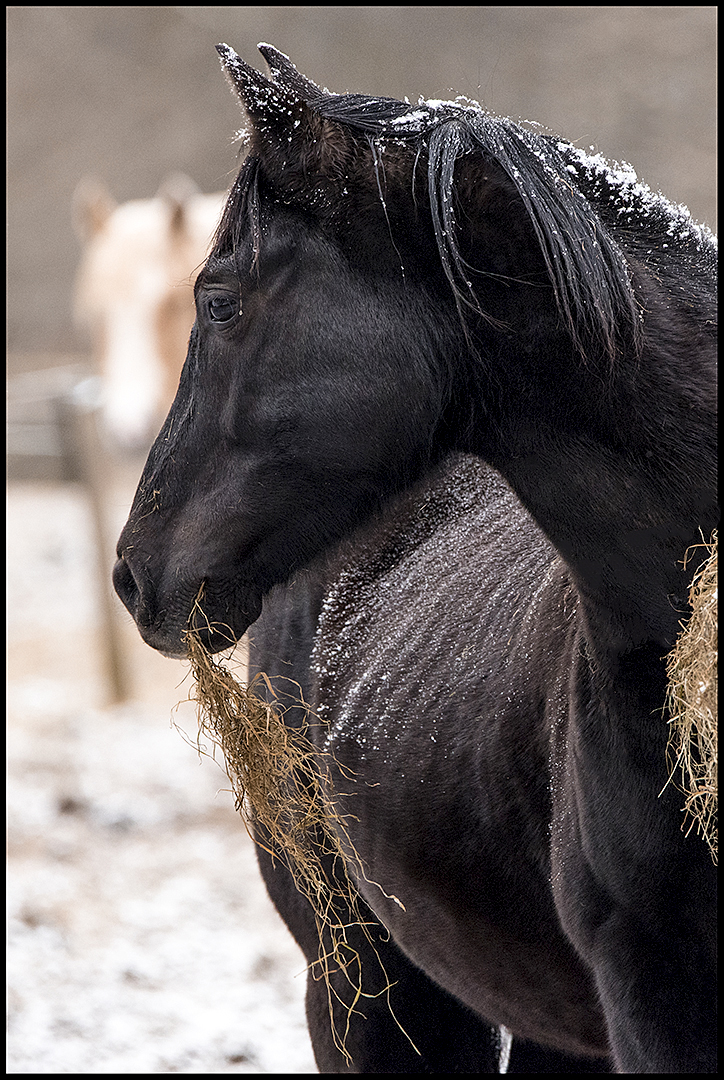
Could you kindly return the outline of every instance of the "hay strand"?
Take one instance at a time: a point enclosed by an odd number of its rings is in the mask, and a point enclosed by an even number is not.
[[[313,978],[325,980],[333,1041],[350,1065],[352,1060],[345,1046],[351,1019],[362,999],[384,995],[395,1020],[389,998],[390,984],[371,932],[385,929],[361,915],[354,876],[369,881],[348,831],[348,818],[338,813],[333,794],[332,765],[351,783],[355,780],[332,756],[317,749],[308,737],[311,725],[318,722],[294,682],[295,693],[281,694],[264,673],[256,676],[248,685],[242,684],[223,662],[207,652],[195,627],[209,623],[200,607],[203,586],[192,611],[185,639],[195,684],[192,694],[197,704],[199,724],[197,749],[204,754],[203,738],[222,751],[225,770],[231,784],[236,806],[252,839],[286,866],[314,912],[319,940],[318,959],[309,966]],[[372,995],[363,988],[361,960],[347,933],[353,926],[360,929],[376,957],[385,983],[382,990]],[[331,976],[341,971],[351,991],[346,1002],[332,985]],[[286,711],[301,708],[306,714],[300,727],[284,721]],[[324,870],[331,863],[332,874]]]
[[[694,826],[708,844],[714,863],[718,861],[717,801],[718,783],[717,704],[718,614],[717,591],[717,534],[715,530],[709,543],[695,546],[705,548],[708,554],[693,578],[689,596],[692,612],[667,660],[668,689],[666,706],[670,715],[670,730],[667,754],[669,765],[669,779],[685,796],[683,827],[688,825],[687,835]],[[684,561],[685,566],[690,553],[690,548]]]

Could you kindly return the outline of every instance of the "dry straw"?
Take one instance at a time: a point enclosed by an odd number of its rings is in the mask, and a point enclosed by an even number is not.
[[[346,1043],[351,1018],[365,998],[387,995],[388,1006],[391,986],[373,939],[388,932],[362,915],[354,877],[369,881],[347,830],[351,815],[340,815],[333,799],[332,771],[353,785],[355,778],[328,754],[317,749],[309,739],[311,725],[318,723],[295,683],[288,693],[279,693],[265,674],[257,675],[247,686],[239,681],[222,660],[214,659],[201,642],[197,629],[187,630],[188,653],[195,682],[193,696],[197,703],[199,720],[198,750],[205,754],[204,737],[221,750],[239,813],[252,839],[287,867],[314,912],[319,940],[318,958],[310,967],[313,978],[325,980],[332,1034],[337,1047],[351,1065]],[[363,987],[361,958],[349,939],[352,928],[360,929],[379,964],[385,986],[378,993],[370,994]],[[195,603],[189,625],[198,627],[200,618],[211,628],[200,606],[201,592]],[[333,985],[331,976],[340,971],[349,990],[343,999]],[[296,720],[285,723],[285,712],[294,707]]]
[[[689,595],[692,612],[667,660],[668,687],[667,706],[670,716],[670,732],[667,750],[671,780],[685,795],[684,814],[688,832],[695,826],[710,848],[713,860],[717,862],[717,535],[715,530],[709,543],[694,546],[707,549],[708,554],[694,576]],[[693,549],[688,549],[684,565]]]

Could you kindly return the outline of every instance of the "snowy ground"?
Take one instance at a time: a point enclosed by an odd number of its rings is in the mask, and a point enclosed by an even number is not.
[[[9,755],[9,1073],[308,1073],[316,1071],[304,1022],[304,960],[266,896],[249,839],[233,809],[225,776],[213,762],[199,758],[170,723],[174,706],[187,696],[184,665],[163,659],[144,646],[126,617],[123,633],[134,676],[133,700],[121,706],[107,707],[98,645],[101,629],[89,511],[83,491],[75,485],[11,484],[8,492],[9,633],[8,674]],[[194,709],[188,702],[172,715],[191,738],[195,731]],[[121,526],[127,495],[113,491],[110,512]]]

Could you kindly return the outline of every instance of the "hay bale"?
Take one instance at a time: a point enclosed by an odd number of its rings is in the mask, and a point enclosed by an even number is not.
[[[715,530],[709,543],[695,546],[707,550],[708,554],[694,576],[689,595],[692,612],[667,660],[668,688],[667,698],[670,732],[667,750],[670,773],[669,777],[684,794],[684,826],[688,826],[687,835],[694,826],[708,844],[715,864],[718,856],[717,836],[717,534]]]
[[[200,607],[201,592],[195,603],[186,636],[188,654],[196,684],[192,695],[198,706],[199,730],[196,749],[205,754],[204,737],[212,743],[212,758],[217,747],[222,751],[226,774],[230,780],[236,806],[252,839],[285,865],[314,911],[319,939],[318,959],[309,967],[314,978],[326,982],[332,1036],[339,1050],[351,1065],[345,1042],[350,1017],[364,997],[388,995],[391,985],[372,937],[372,931],[386,931],[362,917],[354,876],[369,881],[348,831],[345,818],[339,814],[333,801],[332,766],[353,784],[355,778],[329,755],[316,748],[309,738],[310,726],[319,722],[305,702],[307,717],[301,728],[285,724],[284,715],[288,707],[299,707],[301,689],[294,683],[295,694],[278,692],[266,675],[257,675],[247,686],[240,682],[222,660],[215,659],[204,647],[194,626],[209,624]],[[385,987],[373,996],[363,989],[361,959],[346,935],[350,927],[360,928],[377,958]],[[331,985],[330,975],[342,971],[350,989],[345,1002]],[[332,857],[335,877],[330,878],[322,863]]]

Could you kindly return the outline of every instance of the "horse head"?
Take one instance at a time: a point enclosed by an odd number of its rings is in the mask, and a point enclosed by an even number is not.
[[[223,65],[251,121],[250,150],[228,201],[212,252],[196,283],[196,319],[176,399],[152,449],[118,551],[114,583],[148,643],[170,654],[184,654],[184,635],[194,600],[203,586],[203,609],[215,628],[206,637],[216,650],[239,638],[260,612],[262,595],[367,518],[389,493],[409,485],[444,450],[449,392],[440,373],[463,338],[452,295],[440,300],[445,278],[439,265],[429,266],[430,215],[414,215],[409,189],[416,161],[411,151],[393,178],[365,133],[319,114],[319,101],[332,101],[269,49],[273,77],[265,78],[224,47]]]

